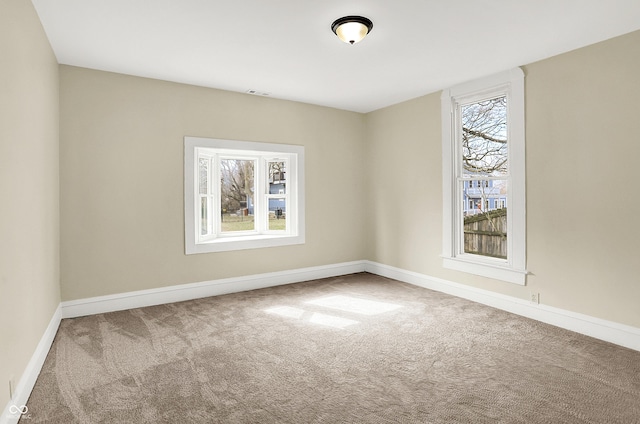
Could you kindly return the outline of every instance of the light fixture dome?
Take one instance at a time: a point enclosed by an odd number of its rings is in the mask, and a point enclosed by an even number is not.
[[[332,31],[345,43],[353,44],[362,40],[373,28],[373,24],[370,19],[360,16],[347,16],[338,19],[333,22],[331,26]]]

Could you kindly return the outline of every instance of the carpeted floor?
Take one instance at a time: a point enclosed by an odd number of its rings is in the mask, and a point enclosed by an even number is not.
[[[172,304],[63,320],[28,404],[29,418],[20,423],[511,423],[640,423],[640,353],[455,297],[365,273]]]

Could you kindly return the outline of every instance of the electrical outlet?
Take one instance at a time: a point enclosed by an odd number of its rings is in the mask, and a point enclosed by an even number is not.
[[[531,303],[535,304],[539,304],[540,302],[539,297],[539,293],[535,292],[531,292],[530,295],[530,299]]]

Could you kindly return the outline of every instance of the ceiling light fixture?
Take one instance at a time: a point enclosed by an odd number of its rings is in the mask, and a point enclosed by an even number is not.
[[[360,16],[347,16],[338,19],[333,22],[331,26],[332,31],[345,43],[354,44],[362,40],[373,28],[373,24],[370,19]]]

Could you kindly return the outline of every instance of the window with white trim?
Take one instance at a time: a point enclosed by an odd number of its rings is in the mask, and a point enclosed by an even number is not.
[[[442,94],[443,176],[443,267],[524,285],[526,280],[525,157],[524,74],[519,67],[511,70],[444,90]],[[469,208],[474,202],[479,206],[475,209]]]
[[[185,250],[187,254],[270,247],[304,243],[304,147],[300,146],[190,137],[185,137]]]

